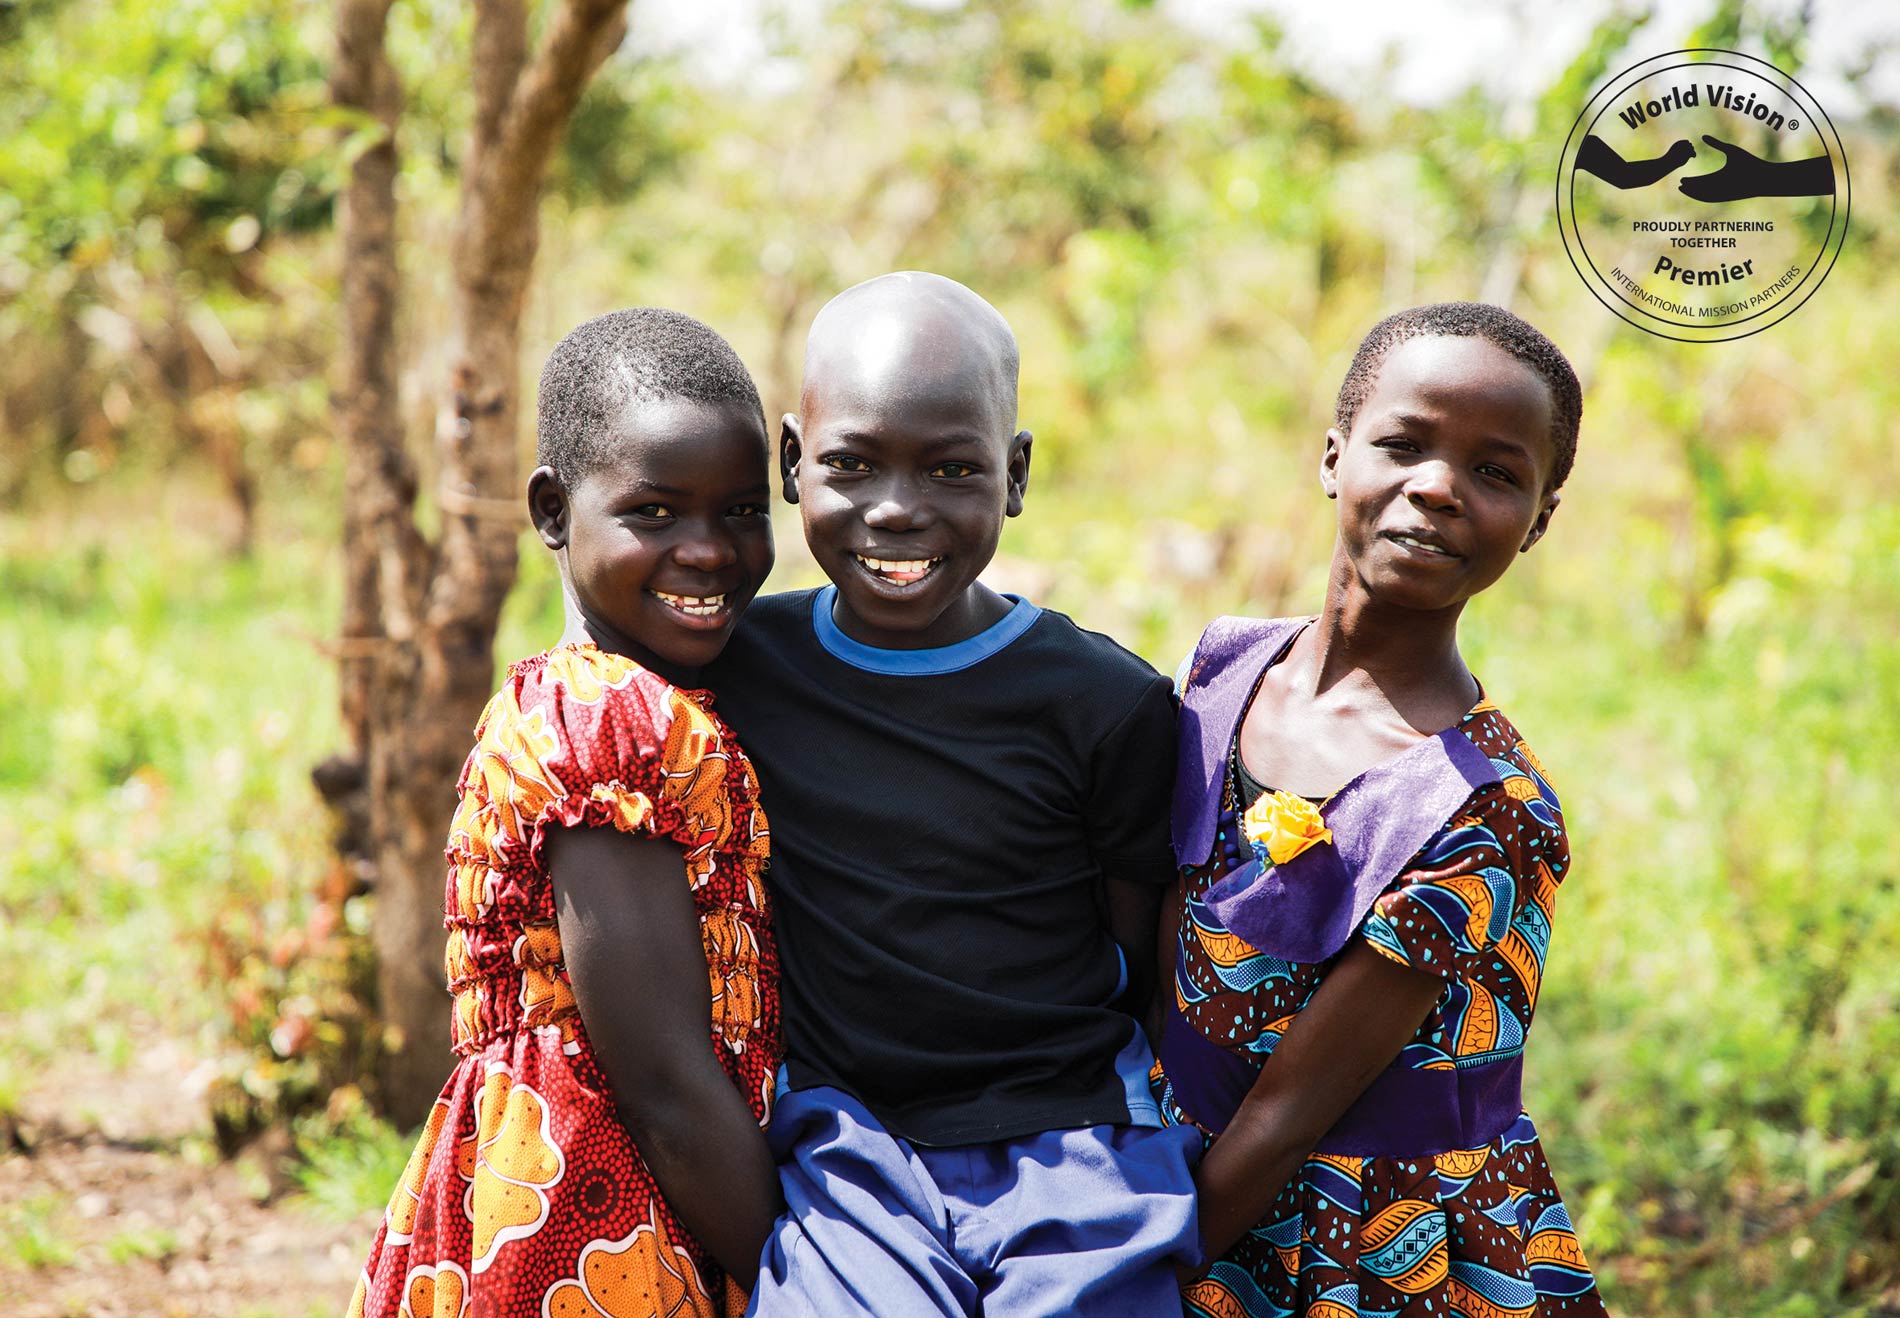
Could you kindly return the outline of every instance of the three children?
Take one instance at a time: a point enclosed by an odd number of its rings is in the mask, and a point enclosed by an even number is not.
[[[978,580],[1027,488],[1032,437],[1016,428],[1016,342],[996,310],[952,280],[906,272],[847,289],[813,321],[799,413],[784,418],[778,472],[829,587],[750,601],[771,564],[762,417],[745,369],[711,330],[670,312],[621,312],[576,330],[548,363],[530,504],[541,539],[559,554],[570,625],[558,649],[515,665],[479,728],[450,842],[449,959],[458,1065],[389,1210],[352,1312],[481,1312],[547,1315],[737,1312],[769,1314],[1174,1314],[1216,1314],[1597,1314],[1603,1309],[1517,1096],[1518,1069],[1567,855],[1558,803],[1534,758],[1457,657],[1458,613],[1543,534],[1574,453],[1580,402],[1574,375],[1548,340],[1499,309],[1450,303],[1383,321],[1348,372],[1320,475],[1340,522],[1325,610],[1316,621],[1217,620],[1186,667],[1178,732],[1167,681],[1111,641]],[[1167,892],[1173,969],[1157,1064],[1138,1025]],[[785,1064],[780,1064],[774,919],[784,940]],[[773,823],[769,900],[760,783]],[[758,779],[722,719],[742,729]]]

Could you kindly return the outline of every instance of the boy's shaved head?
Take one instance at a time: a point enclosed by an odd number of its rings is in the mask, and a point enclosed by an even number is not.
[[[807,545],[837,589],[832,617],[852,640],[888,649],[921,649],[957,643],[996,623],[1013,606],[978,581],[996,551],[1004,520],[1021,512],[1029,472],[1031,435],[1016,428],[1018,349],[1007,322],[987,301],[957,282],[931,273],[899,272],[863,282],[834,297],[815,317],[807,339],[800,413],[784,417],[779,457],[785,497],[800,506]]]
[[[882,275],[855,285],[832,299],[815,317],[807,338],[801,408],[808,413],[823,406],[823,397],[834,388],[891,398],[914,397],[946,389],[965,395],[980,391],[996,407],[995,430],[1004,439],[1014,431],[1019,358],[1015,336],[1001,314],[983,298],[958,282],[932,273],[908,271]]]

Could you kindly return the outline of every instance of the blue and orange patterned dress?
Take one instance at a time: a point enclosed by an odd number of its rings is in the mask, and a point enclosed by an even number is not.
[[[763,875],[770,843],[754,771],[703,692],[677,689],[631,659],[584,645],[567,645],[514,664],[483,715],[461,781],[447,849],[447,969],[455,1066],[387,1209],[349,1309],[350,1318],[470,1318],[716,1318],[741,1311],[747,1302],[673,1213],[619,1117],[607,1077],[594,1056],[566,970],[543,842],[549,826],[600,827],[669,839],[680,847],[697,914],[712,1002],[707,1044],[762,1126],[768,1117],[780,1052],[777,960]]]
[[[1484,699],[1456,726],[1354,780],[1320,808],[1333,839],[1282,865],[1261,865],[1239,835],[1235,748],[1239,722],[1265,668],[1284,654],[1301,623],[1222,619],[1208,630],[1185,685],[1175,838],[1183,864],[1174,991],[1154,1080],[1165,1118],[1218,1136],[1278,1042],[1345,948],[1362,939],[1382,955],[1444,979],[1443,993],[1413,1040],[1320,1144],[1258,1224],[1183,1295],[1188,1314],[1214,1317],[1601,1318],[1605,1310],[1518,1090],[1521,1060],[1540,985],[1558,889],[1570,863],[1560,807],[1543,769],[1504,714]]]

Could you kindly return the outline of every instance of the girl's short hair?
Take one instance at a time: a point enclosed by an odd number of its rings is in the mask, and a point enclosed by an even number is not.
[[[705,403],[740,403],[759,415],[763,430],[763,410],[755,384],[738,355],[718,333],[689,315],[661,308],[641,307],[615,311],[585,322],[566,335],[553,349],[540,375],[537,406],[537,462],[551,468],[564,485],[570,487],[610,456],[606,440],[629,405],[680,398]]]
[[[1578,378],[1564,354],[1541,332],[1511,312],[1491,304],[1472,302],[1446,302],[1411,308],[1380,320],[1361,342],[1341,386],[1336,402],[1335,425],[1342,435],[1349,432],[1359,408],[1368,397],[1386,358],[1397,345],[1415,338],[1434,336],[1483,338],[1535,371],[1547,385],[1553,405],[1552,437],[1556,452],[1550,489],[1555,490],[1565,482],[1573,466],[1579,435],[1582,400]]]

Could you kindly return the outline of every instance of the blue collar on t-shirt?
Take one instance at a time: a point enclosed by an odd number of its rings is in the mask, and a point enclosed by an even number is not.
[[[832,618],[836,587],[828,584],[813,595],[812,620],[819,642],[827,652],[846,663],[866,671],[899,676],[941,675],[966,669],[1001,651],[1033,626],[1042,610],[1020,596],[1005,595],[1014,605],[1004,617],[980,633],[950,645],[925,649],[887,649],[866,645],[847,636]]]

